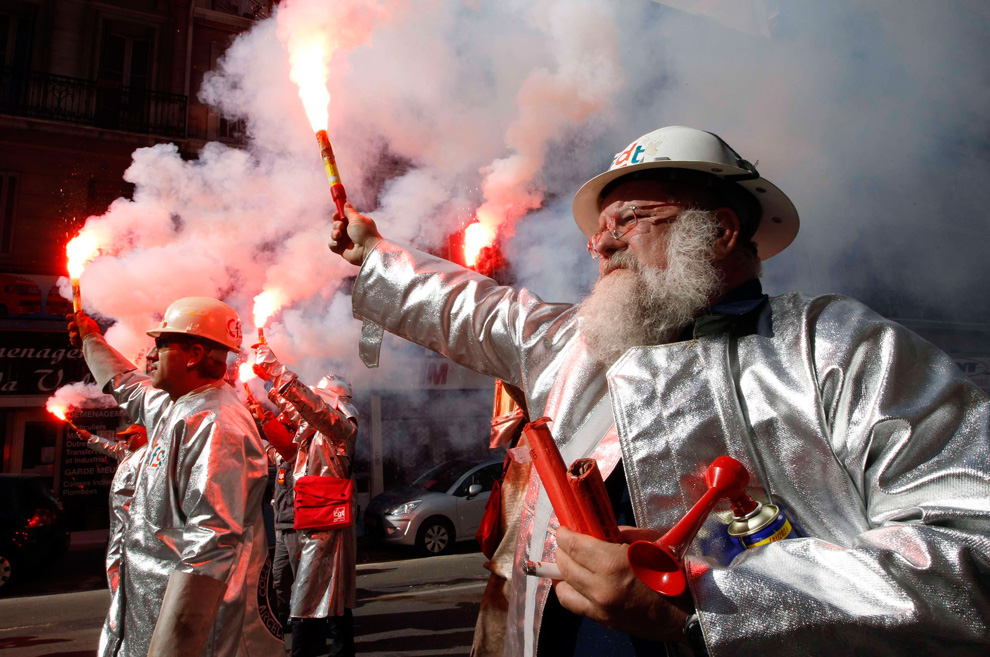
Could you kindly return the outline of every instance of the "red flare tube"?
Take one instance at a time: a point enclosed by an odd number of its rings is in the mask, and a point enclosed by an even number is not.
[[[80,283],[79,278],[72,277],[70,278],[72,293],[73,309],[75,314],[82,310],[81,301]]]
[[[566,472],[567,480],[581,511],[589,536],[612,543],[619,543],[619,531],[615,517],[597,462],[591,458],[576,459]]]
[[[559,521],[560,525],[583,534],[589,534],[580,506],[568,481],[567,474],[560,452],[547,425],[551,419],[547,417],[542,417],[524,426],[523,432],[527,438],[534,465]]]
[[[66,418],[62,420],[83,439],[87,439],[93,435],[90,432],[77,426],[70,420]]]
[[[242,384],[246,393],[249,403],[253,405],[259,405],[258,401],[251,391],[246,381]]]
[[[346,225],[346,217],[344,213],[344,206],[347,200],[346,192],[341,180],[330,141],[326,130],[320,130],[316,132],[316,136],[320,149],[321,156],[323,160],[328,180],[331,187],[331,196],[335,204],[340,220]]]
[[[259,344],[263,345],[267,344],[265,336],[263,327],[258,327],[257,332],[258,332],[258,336]]]

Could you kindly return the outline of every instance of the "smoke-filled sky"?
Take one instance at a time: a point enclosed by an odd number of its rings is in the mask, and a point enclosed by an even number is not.
[[[384,353],[381,373],[366,372],[357,359],[358,330],[342,280],[357,272],[325,248],[332,203],[316,144],[290,73],[286,44],[315,35],[329,48],[329,130],[344,183],[355,206],[373,216],[386,238],[432,249],[479,212],[482,221],[499,225],[516,280],[550,301],[579,300],[597,273],[569,211],[575,189],[608,166],[612,156],[640,135],[665,125],[688,125],[717,133],[792,198],[802,217],[795,245],[765,263],[765,287],[771,292],[850,293],[890,316],[990,323],[990,239],[990,4],[982,0],[781,1],[769,37],[643,0],[536,0],[403,2],[399,0],[283,0],[276,15],[236,38],[198,94],[232,119],[245,118],[249,137],[246,151],[210,143],[194,161],[183,161],[171,144],[138,150],[125,178],[136,187],[132,199],[120,199],[86,225],[112,252],[90,264],[81,278],[86,307],[118,321],[107,337],[129,356],[150,346],[143,333],[176,297],[220,296],[239,309],[250,334],[251,299],[263,290],[275,290],[287,304],[265,329],[276,352],[308,381],[333,368],[364,386],[397,376]],[[677,5],[719,15],[720,2],[682,0]]]

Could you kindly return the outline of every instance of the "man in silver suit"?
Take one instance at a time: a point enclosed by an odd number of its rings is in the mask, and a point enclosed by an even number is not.
[[[610,544],[560,528],[535,473],[529,478],[515,547],[504,655],[633,654],[673,654],[762,655],[986,654],[990,647],[990,431],[990,403],[945,354],[909,331],[848,298],[832,295],[811,298],[795,292],[767,298],[760,287],[761,263],[790,244],[798,230],[798,214],[787,197],[714,133],[669,126],[640,137],[616,156],[610,168],[578,190],[572,209],[601,275],[589,296],[578,305],[547,303],[527,290],[516,291],[444,260],[382,240],[373,221],[348,207],[346,224],[334,222],[329,248],[360,268],[353,290],[354,313],[367,321],[362,356],[373,361],[377,325],[523,390],[532,416],[549,415],[565,464],[583,456],[597,459],[621,525],[623,542],[660,536],[704,494],[703,471],[719,455],[741,460],[751,474],[750,495],[782,507],[804,535],[763,545],[734,557],[726,537],[727,503],[708,518],[684,559],[689,591],[673,600],[654,593],[632,575],[625,544]],[[556,561],[564,577],[558,582],[520,575],[524,559]]]
[[[147,431],[142,425],[134,424],[115,434],[118,440],[111,441],[83,430],[77,430],[81,437],[87,438],[87,447],[118,461],[118,466],[110,486],[110,517],[107,548],[105,563],[111,598],[109,609],[100,638],[97,655],[111,654],[111,646],[117,643],[120,632],[119,626],[121,599],[119,588],[120,568],[129,510],[141,464],[147,445]]]
[[[297,529],[289,542],[298,555],[290,603],[292,657],[320,657],[331,654],[335,657],[352,657],[355,653],[352,610],[356,605],[356,530],[353,524],[346,527],[331,529]],[[352,478],[351,466],[356,446],[358,414],[352,403],[351,383],[332,373],[321,378],[317,385],[310,387],[301,382],[296,374],[279,362],[270,346],[260,343],[256,348],[255,373],[272,384],[268,397],[281,408],[289,404],[298,418],[298,428],[292,440],[296,450],[291,470],[293,483],[307,476],[329,477],[346,480]]]
[[[227,352],[240,350],[241,336],[240,319],[231,307],[213,298],[189,297],[170,304],[159,326],[147,332],[156,342],[148,355],[150,375],[139,373],[129,361],[107,343],[95,322],[80,311],[69,325],[70,341],[82,348],[84,357],[98,384],[114,398],[127,415],[148,429],[148,445],[140,460],[129,509],[124,521],[117,606],[111,609],[113,635],[101,640],[102,654],[127,656],[276,654],[282,646],[263,624],[258,605],[258,583],[267,552],[261,505],[267,478],[266,452],[252,418],[225,381]]]

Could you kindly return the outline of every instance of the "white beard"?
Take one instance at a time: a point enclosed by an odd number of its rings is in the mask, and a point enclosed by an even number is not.
[[[709,299],[722,288],[721,276],[711,260],[711,250],[718,233],[718,224],[713,212],[689,210],[682,213],[671,226],[667,251],[667,267],[661,270],[642,266],[628,250],[616,252],[609,258],[608,269],[596,283],[588,297],[581,303],[578,312],[582,335],[592,356],[608,367],[631,347],[672,342],[709,305]]]

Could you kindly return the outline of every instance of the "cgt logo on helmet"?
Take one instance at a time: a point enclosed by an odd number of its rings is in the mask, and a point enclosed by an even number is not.
[[[230,318],[227,323],[227,331],[229,336],[234,339],[238,340],[242,340],[242,334],[241,321],[236,318]]]
[[[643,161],[643,156],[648,151],[638,142],[634,142],[625,150],[616,155],[612,163],[611,168],[619,167],[638,164]]]

